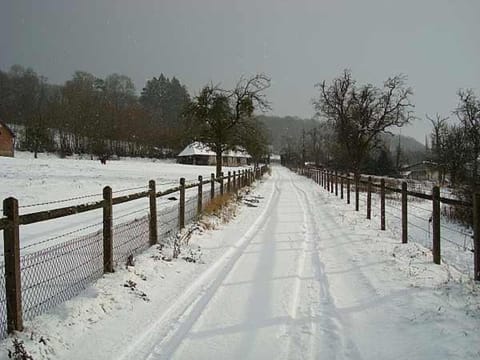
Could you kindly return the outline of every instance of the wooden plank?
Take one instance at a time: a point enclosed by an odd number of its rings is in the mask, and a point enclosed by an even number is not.
[[[114,198],[112,198],[112,201],[113,205],[117,205],[123,203],[135,200],[149,196],[149,191],[143,191],[145,192],[136,193]]]
[[[19,220],[20,224],[24,225],[36,223],[44,221],[77,214],[93,210],[102,208],[103,204],[103,201],[99,201],[92,203],[79,205],[56,209],[20,215]]]

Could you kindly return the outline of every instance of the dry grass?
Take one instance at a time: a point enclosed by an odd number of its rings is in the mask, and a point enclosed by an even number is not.
[[[226,193],[221,196],[218,196],[213,199],[205,206],[203,210],[204,214],[208,216],[210,215],[214,215],[219,216],[221,213],[224,207],[234,199],[234,194],[230,193]]]
[[[199,225],[206,230],[210,230],[215,228],[221,223],[226,223],[236,216],[237,208],[237,196],[233,193],[227,193],[221,196],[217,196],[204,207],[201,220],[199,221]]]

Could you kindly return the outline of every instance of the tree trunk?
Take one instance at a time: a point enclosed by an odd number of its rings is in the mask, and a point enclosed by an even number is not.
[[[222,151],[217,151],[216,154],[216,176],[217,178],[221,176],[222,168]]]

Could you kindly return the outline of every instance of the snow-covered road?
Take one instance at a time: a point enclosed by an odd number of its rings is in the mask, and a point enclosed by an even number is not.
[[[380,231],[377,224],[310,180],[280,167],[273,167],[272,176],[255,183],[254,188],[239,202],[224,209],[230,220],[227,224],[212,216],[208,217],[183,248],[181,257],[172,261],[164,260],[162,246],[154,246],[136,257],[134,266],[105,275],[76,297],[25,323],[25,331],[17,334],[35,359],[104,360],[207,359],[433,359],[480,359],[480,290],[477,284],[446,264],[433,265],[430,250],[413,242],[405,245],[389,231]],[[0,359],[8,359],[11,337],[0,342]],[[187,261],[183,256],[196,253],[196,262]],[[124,287],[134,283],[134,288]]]
[[[198,279],[186,297],[181,297],[167,310],[169,326],[158,326],[154,332],[132,344],[125,358],[166,359],[268,359],[413,359],[466,358],[478,356],[478,348],[472,338],[472,346],[465,346],[465,339],[478,329],[478,320],[471,319],[461,310],[451,306],[442,290],[426,286],[411,276],[385,248],[385,239],[376,231],[360,228],[348,221],[348,215],[334,206],[335,199],[308,180],[281,168],[275,168],[272,179],[264,185],[264,209],[247,231],[238,234],[239,242]],[[421,275],[434,279],[442,276],[442,270],[437,271],[426,264]]]

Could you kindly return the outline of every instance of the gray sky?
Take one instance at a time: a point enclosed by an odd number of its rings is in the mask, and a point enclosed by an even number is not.
[[[425,113],[450,114],[457,102],[456,91],[460,88],[474,88],[480,96],[480,0],[240,0],[0,0],[0,68],[4,70],[16,63],[31,67],[54,83],[63,83],[77,70],[89,71],[100,77],[116,72],[131,76],[139,92],[146,80],[161,73],[179,78],[193,93],[209,81],[229,87],[243,74],[267,73],[273,80],[269,95],[274,107],[273,114],[309,117],[313,115],[311,100],[316,94],[314,83],[334,78],[345,68],[350,68],[357,80],[379,85],[390,75],[405,73],[415,93],[413,100],[420,120],[401,132],[423,141],[425,133],[431,130],[424,118]]]

